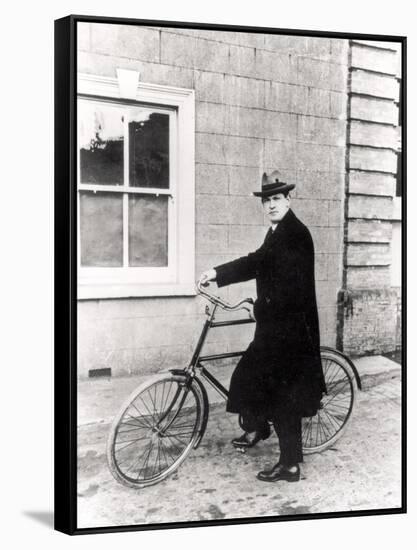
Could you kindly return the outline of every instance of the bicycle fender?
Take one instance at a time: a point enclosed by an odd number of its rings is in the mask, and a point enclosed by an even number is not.
[[[203,415],[201,427],[198,437],[195,444],[194,443],[193,449],[197,449],[200,444],[206,430],[208,420],[209,408],[209,403],[208,399],[207,392],[202,382],[195,376],[192,380],[197,384],[201,393],[203,401]],[[184,376],[185,379],[187,376],[182,369],[170,369],[170,372],[176,375]]]
[[[199,387],[202,395],[203,401],[203,416],[201,429],[198,437],[193,449],[197,449],[199,446],[206,430],[208,420],[209,410],[209,403],[208,399],[207,392],[203,384],[199,379],[195,377],[194,380]]]
[[[362,391],[362,385],[360,376],[358,371],[352,360],[346,355],[342,352],[329,346],[320,346],[320,349],[332,352],[340,357],[346,361],[352,370],[354,374],[358,389]]]
[[[191,379],[184,370],[185,369],[169,369],[168,372],[172,373],[172,374],[181,376],[185,378],[186,380],[187,378]]]

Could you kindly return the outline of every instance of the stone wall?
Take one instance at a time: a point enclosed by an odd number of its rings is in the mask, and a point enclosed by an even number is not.
[[[399,44],[383,42],[351,41],[349,56],[349,101],[348,108],[346,202],[344,273],[344,288],[340,295],[340,328],[338,344],[348,354],[378,353],[395,350],[401,340],[398,289],[391,289],[391,283],[393,200],[395,196],[396,184],[399,115],[399,85],[401,73]]]
[[[195,170],[196,192],[196,273],[244,254],[258,247],[267,231],[259,201],[250,195],[259,186],[262,172],[278,169],[283,179],[297,186],[293,196],[293,210],[312,231],[316,252],[316,276],[322,343],[335,346],[337,330],[337,294],[342,285],[348,46],[347,40],[164,28],[79,23],[78,68],[79,72],[116,77],[116,67],[140,71],[140,81],[194,89],[196,96]],[[81,301],[78,308],[79,376],[87,376],[90,369],[111,368],[113,375],[141,372],[151,372],[174,365],[183,365],[189,358],[203,322],[204,302],[198,297],[167,297]],[[246,348],[253,333],[253,325],[213,330],[206,349],[211,353]],[[222,296],[232,300],[255,294],[254,283],[250,282],[221,290]],[[384,234],[390,229],[382,224],[372,231],[377,239],[378,231]],[[359,238],[363,228],[359,223],[349,229]],[[351,152],[357,163],[363,163],[360,151]],[[384,256],[384,250],[377,241],[375,253]],[[385,162],[391,163],[391,155],[382,153]],[[354,244],[350,253],[357,257],[358,251]],[[371,85],[385,87],[378,79]],[[366,133],[358,132],[360,139],[366,139]],[[357,180],[356,186],[364,185],[364,180]],[[369,159],[379,165],[380,158]],[[386,175],[388,187],[393,182]],[[352,201],[350,208],[360,208]],[[361,110],[368,107],[361,102]]]
[[[351,290],[342,294],[344,313],[345,317],[344,322],[344,351],[349,355],[375,354],[391,352],[397,349],[398,299],[396,289],[382,288],[380,289],[373,289]]]

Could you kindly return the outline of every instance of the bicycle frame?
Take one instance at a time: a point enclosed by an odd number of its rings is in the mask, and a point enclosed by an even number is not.
[[[248,297],[235,304],[231,304],[203,290],[199,282],[197,290],[211,302],[212,307],[206,306],[206,319],[189,364],[183,369],[170,369],[168,373],[160,373],[152,380],[141,385],[129,396],[112,423],[107,446],[107,458],[110,469],[115,479],[130,487],[144,487],[158,482],[170,475],[183,461],[191,450],[199,446],[205,434],[210,408],[205,381],[225,399],[230,395],[228,391],[205,366],[204,362],[243,356],[244,351],[239,351],[207,355],[201,355],[210,329],[251,323],[255,322],[247,305],[255,303]],[[343,433],[351,414],[355,398],[356,387],[360,388],[360,378],[352,362],[338,351],[323,347],[320,352],[326,361],[326,372],[331,372],[330,380],[335,382],[331,385],[329,397],[325,397],[316,416],[308,418],[304,424],[302,436],[306,453],[320,452],[334,444]],[[249,317],[223,321],[215,321],[217,306],[228,311],[249,310]],[[133,444],[139,445],[132,458],[128,454],[120,457],[120,451]],[[124,435],[126,430],[119,431],[119,427],[126,423],[132,426],[128,431],[138,432],[137,439],[132,440],[133,434],[129,433],[127,441]],[[135,478],[128,472],[141,466]],[[141,400],[143,408],[139,409],[135,404],[136,399]],[[151,452],[153,468],[147,472]],[[119,466],[132,459],[129,468]],[[173,457],[169,449],[174,445],[176,449]],[[134,416],[129,413],[131,406],[135,409]],[[126,422],[125,418],[133,419],[134,423]],[[182,421],[189,418],[189,423],[184,425]],[[138,462],[137,452],[142,452],[138,458],[144,462]]]
[[[185,371],[188,375],[190,380],[194,379],[196,374],[196,368],[200,374],[225,400],[228,396],[228,390],[201,364],[202,362],[242,356],[244,351],[202,356],[200,355],[210,328],[229,326],[256,322],[253,318],[216,322],[214,321],[217,308],[219,304],[212,302],[214,304],[210,312],[209,306],[206,306],[206,312],[207,318],[203,326],[200,336],[188,367],[182,371],[172,370],[173,373],[177,372],[181,373]],[[178,390],[172,402],[165,415],[161,418],[159,423],[162,423],[169,414],[176,403],[182,391]],[[175,420],[177,415],[176,414],[162,430],[161,433],[165,432]],[[187,396],[187,391],[181,395],[181,404],[177,407],[179,411]],[[203,395],[203,399],[207,400],[206,391],[203,385],[199,384]],[[206,424],[206,419],[202,422]]]
[[[244,351],[232,352],[202,356],[200,355],[208,333],[211,328],[237,325],[242,324],[254,323],[255,319],[251,317],[247,319],[238,319],[227,321],[214,322],[216,310],[219,304],[212,300],[213,306],[211,312],[208,305],[206,308],[206,313],[207,317],[189,365],[185,370],[189,374],[194,377],[197,368],[203,378],[226,400],[228,396],[228,391],[201,363],[218,359],[224,359],[243,356]],[[340,351],[328,346],[321,346],[320,350],[329,350],[336,354],[347,362],[354,375],[358,389],[362,389],[361,379],[356,367],[349,357]]]
[[[198,287],[199,292],[208,299],[213,305],[211,311],[208,305],[206,305],[206,313],[207,317],[189,365],[184,370],[172,370],[171,372],[179,374],[186,374],[189,381],[195,380],[199,387],[202,394],[203,399],[206,404],[205,410],[206,412],[202,422],[202,427],[200,435],[193,448],[195,449],[199,446],[204,435],[208,419],[208,398],[206,390],[203,383],[196,375],[196,371],[212,387],[220,394],[223,399],[227,400],[229,393],[227,389],[212,375],[202,363],[219,359],[224,359],[243,356],[244,351],[230,352],[225,353],[201,356],[201,352],[207,337],[208,332],[212,328],[254,323],[255,321],[249,310],[250,317],[245,319],[239,319],[215,322],[215,314],[218,306],[228,310],[232,310],[241,309],[241,304],[250,299],[244,300],[233,306],[214,296],[201,291],[201,287]],[[361,382],[359,374],[354,364],[346,355],[339,351],[328,347],[323,346],[320,350],[328,350],[333,352],[346,362],[352,371],[357,384],[358,389],[361,389]],[[244,305],[243,309],[248,309]]]
[[[185,370],[194,378],[197,369],[203,378],[226,400],[228,396],[228,390],[208,371],[206,367],[202,365],[203,362],[243,356],[244,351],[232,352],[202,356],[200,355],[208,333],[211,328],[230,326],[256,322],[253,318],[216,322],[214,319],[218,304],[214,303],[211,312],[208,306],[206,306],[206,313],[207,317],[189,365]]]

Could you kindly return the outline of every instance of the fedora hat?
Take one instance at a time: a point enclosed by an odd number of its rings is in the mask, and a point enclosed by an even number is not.
[[[279,171],[273,171],[269,176],[265,172],[262,177],[261,187],[261,191],[253,192],[253,195],[259,197],[265,197],[280,193],[290,192],[289,191],[295,188],[295,184],[288,184],[279,180]]]

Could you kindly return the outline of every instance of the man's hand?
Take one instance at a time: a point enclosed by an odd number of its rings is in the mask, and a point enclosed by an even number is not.
[[[212,281],[216,280],[217,273],[216,273],[215,269],[211,269],[204,272],[200,275],[199,281],[202,286],[206,286],[208,285],[210,281]]]

